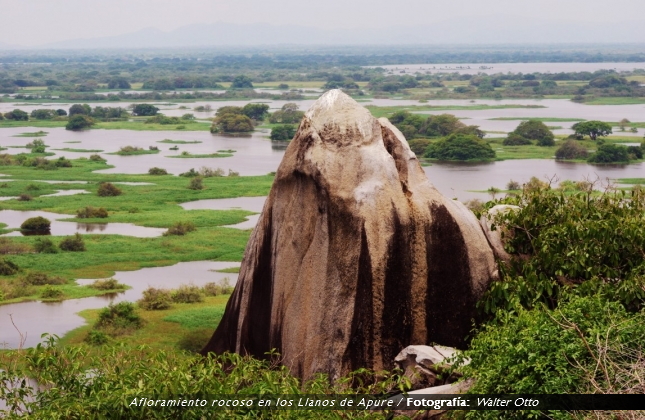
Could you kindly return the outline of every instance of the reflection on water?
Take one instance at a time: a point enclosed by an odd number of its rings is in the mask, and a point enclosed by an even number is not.
[[[237,280],[237,274],[215,272],[215,270],[241,266],[239,262],[196,261],[179,263],[172,266],[162,267],[144,268],[136,271],[116,272],[113,277],[122,283],[132,287],[123,293],[114,293],[107,295],[54,302],[27,302],[4,305],[0,306],[0,344],[4,343],[6,348],[15,348],[19,345],[20,337],[11,322],[10,313],[18,329],[27,337],[25,346],[29,347],[34,346],[41,341],[41,334],[48,333],[62,336],[68,332],[85,324],[85,320],[77,314],[81,310],[103,308],[111,302],[129,301],[133,302],[141,298],[143,290],[149,287],[164,288],[176,288],[182,284],[192,284],[200,286],[210,282],[217,282],[224,278],[229,278],[233,286]],[[90,284],[96,280],[78,280],[77,283],[84,285]]]
[[[6,229],[19,229],[22,223],[29,218],[38,217],[43,217],[51,221],[50,233],[44,233],[56,236],[72,235],[76,233],[107,234],[113,234],[145,238],[146,237],[157,237],[162,235],[167,230],[160,228],[152,228],[140,226],[128,223],[78,223],[61,221],[57,219],[66,219],[74,216],[41,211],[30,211],[0,210],[0,222],[7,225]],[[21,236],[42,235],[43,233],[28,232],[22,231],[13,231],[2,236]]]

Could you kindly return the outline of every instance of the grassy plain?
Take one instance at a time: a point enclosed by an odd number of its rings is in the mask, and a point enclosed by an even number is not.
[[[6,197],[28,192],[34,198],[30,201],[9,200],[0,202],[0,209],[23,210],[40,210],[69,215],[69,222],[99,223],[120,222],[150,227],[167,228],[177,222],[193,222],[198,229],[183,236],[168,236],[145,238],[115,235],[83,235],[87,252],[60,252],[56,254],[23,253],[7,257],[20,267],[35,270],[62,277],[70,281],[63,290],[67,298],[97,293],[74,285],[70,280],[78,278],[102,278],[112,276],[115,271],[134,270],[144,267],[171,265],[181,261],[214,260],[225,261],[240,261],[250,232],[220,226],[242,222],[251,212],[243,210],[184,210],[179,203],[203,199],[267,195],[273,180],[273,176],[239,177],[212,177],[203,179],[204,190],[187,189],[190,179],[171,175],[140,175],[98,174],[93,171],[112,167],[102,162],[80,159],[72,161],[74,167],[48,171],[20,166],[2,166],[0,171],[15,181],[0,181],[0,194]],[[99,182],[146,182],[152,185],[118,185],[124,194],[114,197],[99,197],[96,193]],[[87,206],[106,209],[110,216],[106,219],[75,219],[76,211]],[[80,188],[88,190],[90,194],[50,197],[39,196],[59,190]],[[37,236],[19,236],[10,239],[12,243],[33,249]],[[35,180],[88,181],[86,185],[72,184],[47,184]],[[34,293],[20,298],[20,300],[37,299],[39,291],[37,287]],[[1,282],[22,276],[24,272],[11,276],[0,277]],[[56,245],[63,237],[50,237]]]

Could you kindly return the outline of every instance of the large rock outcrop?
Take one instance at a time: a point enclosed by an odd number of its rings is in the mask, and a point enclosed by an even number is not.
[[[323,95],[307,112],[276,173],[275,180],[258,223],[247,246],[235,290],[228,303],[224,317],[203,352],[234,352],[261,357],[275,347],[283,357],[283,362],[297,377],[310,378],[314,373],[323,372],[335,378],[359,367],[389,369],[400,350],[411,344],[432,342],[455,347],[461,346],[472,325],[475,303],[497,273],[493,253],[474,215],[459,202],[447,199],[432,186],[402,134],[384,118],[378,120],[351,98],[337,89]]]

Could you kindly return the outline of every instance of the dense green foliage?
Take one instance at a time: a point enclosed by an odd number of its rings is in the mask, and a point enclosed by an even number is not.
[[[278,141],[286,141],[291,140],[294,136],[296,132],[296,126],[288,124],[283,124],[285,125],[280,125],[276,126],[271,129],[270,139]]]
[[[158,108],[153,105],[149,104],[136,104],[133,109],[132,111],[133,115],[140,116],[152,116],[156,115],[159,110]]]
[[[40,232],[45,231],[49,231],[51,226],[51,222],[47,219],[40,216],[36,216],[38,217],[29,218],[24,221],[21,225],[21,230],[30,231],[38,231]]]
[[[517,144],[521,143],[520,138],[536,141],[537,145],[542,146],[553,146],[555,143],[553,134],[543,122],[538,120],[530,120],[521,122],[512,134],[514,135],[512,140],[510,140],[511,135],[509,135],[509,142],[513,141]]]
[[[66,237],[59,243],[59,247],[61,250],[73,252],[79,252],[86,251],[85,242],[82,236],[78,232],[74,236]]]
[[[447,161],[481,161],[494,159],[496,155],[494,150],[485,142],[476,136],[463,134],[453,134],[445,138],[430,144],[426,150],[425,157],[438,160]]]
[[[586,148],[582,146],[576,140],[568,139],[556,150],[555,159],[566,160],[583,159],[587,158],[588,154]]]
[[[583,121],[575,124],[571,127],[575,132],[575,134],[581,138],[585,136],[589,136],[594,141],[599,137],[606,136],[612,133],[612,127],[610,124],[600,121]]]
[[[270,115],[269,120],[272,124],[296,124],[300,122],[304,115],[304,112],[298,110],[298,105],[294,103],[288,103],[283,105],[280,110],[276,111]]]
[[[503,145],[508,146],[515,146],[528,145],[532,144],[531,140],[516,133],[512,132],[503,140]]]
[[[601,164],[620,163],[626,163],[630,160],[628,151],[627,147],[619,145],[611,144],[603,144],[598,147],[598,150],[589,157],[588,160],[589,163]]]
[[[78,131],[86,129],[90,127],[95,124],[94,120],[90,117],[86,115],[80,114],[75,114],[77,115],[70,116],[69,120],[65,128],[72,131]]]

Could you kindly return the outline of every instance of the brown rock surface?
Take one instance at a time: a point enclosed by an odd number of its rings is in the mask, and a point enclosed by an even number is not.
[[[359,367],[392,369],[394,358],[400,350],[413,343],[437,343],[459,348],[472,325],[475,303],[497,272],[492,251],[474,215],[461,203],[445,198],[432,186],[404,137],[387,119],[376,119],[364,108],[338,89],[324,94],[306,114],[280,165],[260,219],[247,246],[235,290],[228,303],[224,317],[203,352],[234,352],[261,357],[274,347],[283,355],[283,362],[297,377],[310,378],[315,372],[324,372],[335,378]]]

